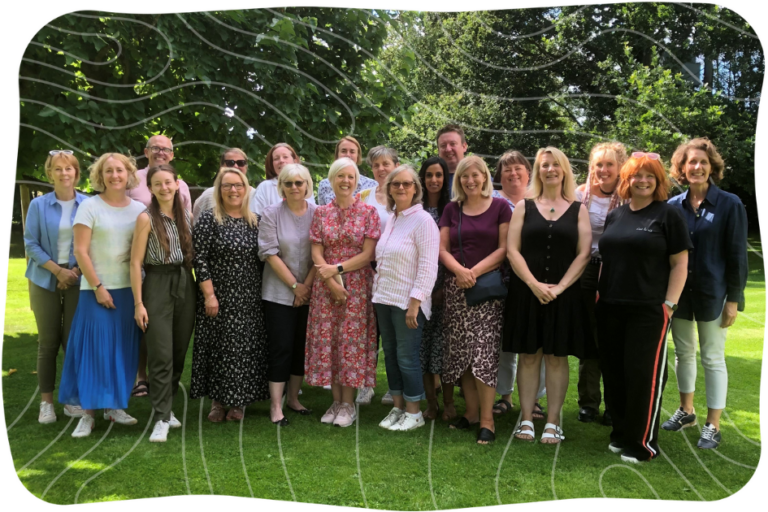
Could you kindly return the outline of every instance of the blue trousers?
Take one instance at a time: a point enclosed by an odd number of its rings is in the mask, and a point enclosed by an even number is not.
[[[420,357],[420,351],[422,331],[426,318],[421,309],[417,317],[418,328],[414,329],[408,328],[405,321],[406,311],[395,306],[379,304],[374,304],[376,311],[385,359],[385,365],[390,393],[394,395],[402,395],[407,402],[417,402],[426,398],[423,385]]]

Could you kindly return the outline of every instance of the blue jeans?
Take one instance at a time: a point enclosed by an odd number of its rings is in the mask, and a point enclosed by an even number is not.
[[[415,330],[408,328],[406,324],[406,311],[395,306],[374,303],[375,306],[385,359],[385,366],[390,392],[393,396],[402,395],[407,402],[417,402],[426,398],[423,385],[420,357],[420,349],[423,327],[426,321],[425,315],[420,309],[417,319],[418,326]]]

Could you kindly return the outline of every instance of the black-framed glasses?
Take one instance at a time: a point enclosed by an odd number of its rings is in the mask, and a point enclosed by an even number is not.
[[[230,160],[228,159],[223,162],[229,167],[234,167],[236,166],[241,167],[245,167],[247,164],[247,160],[242,159],[238,160]]]
[[[74,152],[71,150],[50,150],[49,153],[50,156],[55,156],[61,154],[69,155],[73,155]]]
[[[232,184],[223,184],[221,185],[221,189],[225,191],[228,191],[234,188],[235,190],[240,191],[244,189],[245,187],[246,186],[242,183],[236,183]]]
[[[167,148],[156,146],[152,146],[148,147],[152,153],[156,154],[161,152],[166,155],[170,155],[174,153],[172,148]]]
[[[396,189],[401,188],[407,190],[411,189],[414,185],[415,183],[416,182],[412,181],[396,182],[394,181],[390,183],[391,187]]]
[[[302,187],[306,182],[305,180],[296,180],[294,181],[288,181],[284,182],[284,187],[290,189],[294,187],[294,185],[298,188]]]

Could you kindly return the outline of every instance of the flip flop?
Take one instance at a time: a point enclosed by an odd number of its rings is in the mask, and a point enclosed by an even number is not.
[[[534,409],[532,413],[532,416],[534,420],[542,420],[546,419],[546,413],[545,411],[537,401],[534,405]]]
[[[479,424],[479,421],[474,423],[470,424],[466,417],[462,416],[459,420],[449,426],[449,428],[456,430],[467,430],[471,427]]]
[[[477,444],[484,445],[492,444],[495,440],[495,433],[487,428],[480,428],[477,437]]]
[[[294,409],[293,407],[287,406],[288,409],[294,412],[304,416],[312,414],[312,410],[307,408],[301,409]]]
[[[493,413],[496,415],[503,415],[509,412],[513,408],[512,404],[508,401],[504,399],[499,399],[493,406]]]
[[[145,397],[149,395],[149,382],[141,380],[137,382],[133,388],[130,396],[137,397]]]

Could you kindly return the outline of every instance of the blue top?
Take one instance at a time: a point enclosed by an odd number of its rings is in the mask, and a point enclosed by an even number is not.
[[[29,258],[28,266],[25,276],[35,284],[50,291],[56,291],[57,279],[53,274],[41,266],[47,262],[56,258],[58,254],[58,242],[59,228],[62,212],[62,207],[57,201],[55,192],[51,192],[31,200],[26,219],[24,237],[26,254]],[[89,197],[76,191],[75,196],[75,204],[72,210],[70,221],[74,227],[74,217],[81,202]],[[77,264],[74,254],[74,246],[72,242],[70,250],[69,263],[70,269]]]
[[[738,311],[744,311],[744,293],[748,272],[747,249],[747,221],[745,209],[740,199],[735,195],[724,191],[710,183],[706,196],[699,208],[699,212],[695,213],[688,200],[688,191],[669,200],[669,204],[681,209],[688,226],[688,230],[694,246],[689,252],[687,281],[679,301],[679,307],[674,316],[687,320],[712,321],[720,317],[725,301],[738,303]]]

